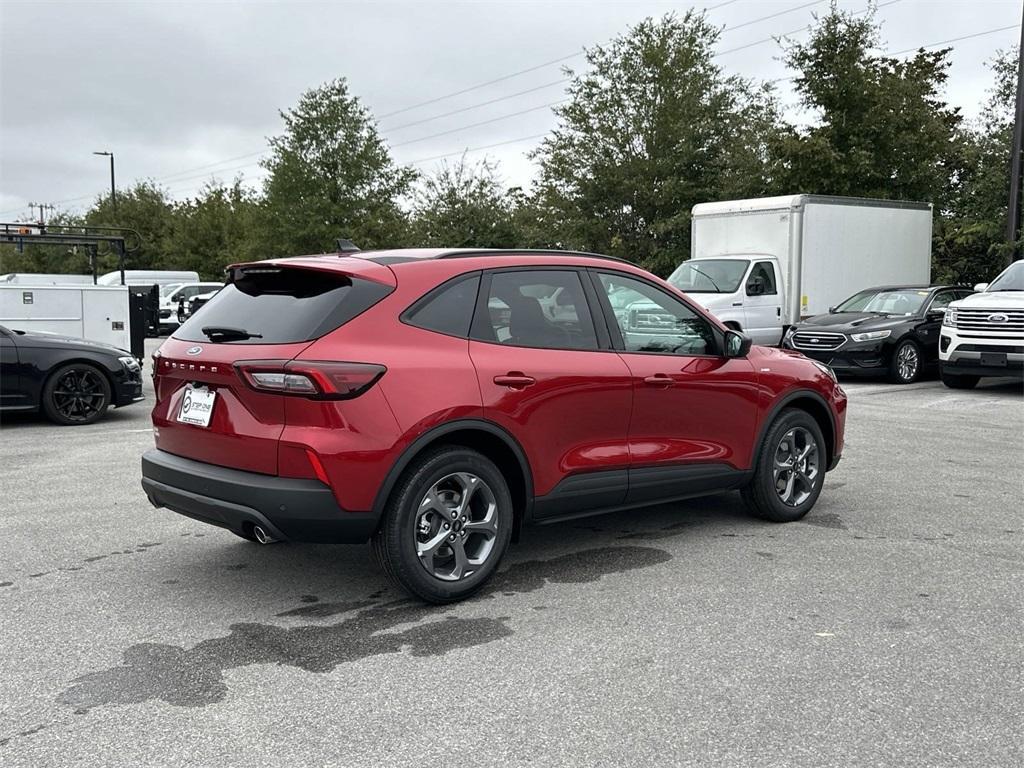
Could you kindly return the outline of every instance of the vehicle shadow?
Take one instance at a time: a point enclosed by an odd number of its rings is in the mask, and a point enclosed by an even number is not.
[[[43,413],[38,411],[34,412],[25,411],[0,413],[0,430],[12,430],[33,427],[50,427],[60,430],[96,429],[108,424],[115,427],[136,426],[140,428],[149,426],[149,408],[144,400],[121,408],[110,408],[102,418],[91,424],[81,425],[60,425],[49,420]]]

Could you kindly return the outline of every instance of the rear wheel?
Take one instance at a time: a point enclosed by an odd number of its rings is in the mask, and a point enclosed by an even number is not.
[[[922,357],[920,348],[913,340],[907,339],[898,344],[893,354],[890,365],[889,374],[890,380],[898,384],[907,384],[912,383],[920,377],[922,366]]]
[[[946,387],[956,389],[973,389],[979,383],[980,377],[969,375],[959,375],[947,373],[944,370],[940,375],[942,382]]]
[[[463,599],[479,589],[494,573],[510,541],[513,521],[512,500],[504,477],[491,461],[477,451],[457,446],[448,446],[429,452],[416,460],[406,471],[390,497],[381,525],[371,541],[373,552],[390,579],[399,587],[428,602],[446,603]]]
[[[93,423],[104,415],[109,405],[111,397],[111,386],[104,373],[97,367],[84,363],[73,363],[61,367],[50,376],[42,391],[42,408],[49,419],[60,425],[80,425]]]
[[[754,476],[749,484],[740,491],[743,499],[753,515],[776,522],[789,522],[801,519],[813,508],[822,489],[827,462],[824,438],[816,421],[805,411],[787,408],[779,414],[771,425],[759,450]]]

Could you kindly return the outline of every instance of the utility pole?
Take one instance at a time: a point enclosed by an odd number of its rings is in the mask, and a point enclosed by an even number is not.
[[[45,226],[45,211],[55,211],[55,206],[49,204],[35,203],[29,203],[30,208],[39,208],[38,223],[41,227]]]
[[[1010,183],[1007,218],[1006,239],[1012,246],[1008,256],[1008,264],[1022,256],[1016,245],[1021,231],[1021,207],[1022,163],[1024,163],[1024,23],[1022,23],[1021,36],[1018,57],[1018,77],[1017,84],[1014,127],[1012,141],[1010,167]],[[1024,22],[1024,12],[1022,12],[1022,22]]]

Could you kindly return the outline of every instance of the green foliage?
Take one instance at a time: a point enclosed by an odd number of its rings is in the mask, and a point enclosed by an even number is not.
[[[838,10],[834,4],[830,13],[820,19],[806,42],[791,44],[785,51],[785,62],[797,72],[794,84],[802,105],[816,117],[812,125],[802,128],[791,127],[784,131],[777,148],[782,164],[780,183],[796,192],[929,201],[941,208],[947,199],[951,168],[955,165],[960,114],[941,100],[941,92],[948,76],[950,49],[928,52],[922,50],[906,61],[872,54],[871,50],[878,45],[879,31],[872,13],[859,17]]]
[[[150,181],[142,181],[127,189],[117,190],[116,210],[109,195],[99,198],[83,218],[82,224],[93,227],[122,227],[135,230],[140,238],[138,242],[127,241],[126,245],[130,251],[126,257],[126,269],[173,269],[178,262],[178,255],[174,249],[173,240],[175,208],[164,189]],[[104,251],[99,254],[99,273],[118,269],[118,258],[112,251]]]
[[[555,109],[561,123],[535,154],[540,166],[540,181],[536,197],[542,217],[560,246],[600,251],[628,258],[664,272],[688,255],[690,210],[695,203],[736,194],[758,194],[766,185],[761,154],[765,136],[777,119],[770,93],[737,76],[725,76],[712,59],[719,32],[700,14],[690,11],[684,15],[645,20],[607,45],[586,50],[589,71],[575,76],[568,88],[569,102]]]
[[[203,279],[222,280],[226,265],[261,258],[262,247],[253,236],[259,213],[259,204],[255,194],[245,189],[237,179],[231,186],[211,184],[203,188],[199,195],[176,206],[172,239],[175,250],[175,264],[178,268],[198,271]]]
[[[270,173],[265,183],[260,219],[260,236],[266,257],[333,251],[337,237],[347,237],[364,249],[402,244],[407,222],[398,201],[410,192],[415,172],[395,166],[370,114],[349,92],[345,79],[338,79],[303,93],[296,108],[281,113],[286,132],[270,139],[271,156],[263,164]]]
[[[503,189],[497,177],[494,165],[486,161],[470,166],[464,157],[454,164],[443,164],[436,173],[425,178],[416,195],[412,215],[411,242],[427,247],[447,246],[452,247],[517,247],[521,241],[514,223],[514,198]]]

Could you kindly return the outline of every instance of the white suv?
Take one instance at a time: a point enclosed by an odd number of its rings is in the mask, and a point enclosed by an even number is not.
[[[975,286],[976,293],[964,299],[953,302],[946,309],[940,336],[939,355],[942,382],[950,388],[973,388],[981,377],[1010,376],[1024,378],[1024,261],[1015,261],[990,283]]]

